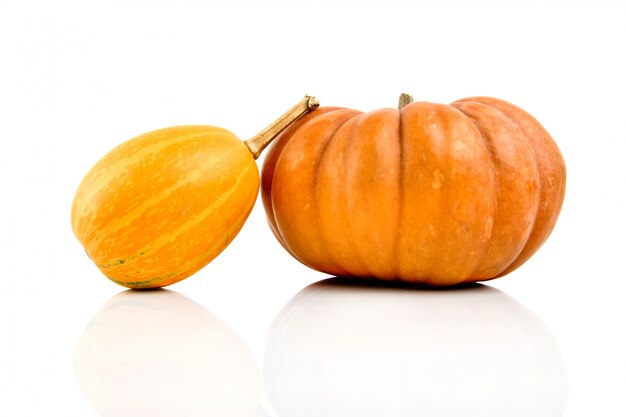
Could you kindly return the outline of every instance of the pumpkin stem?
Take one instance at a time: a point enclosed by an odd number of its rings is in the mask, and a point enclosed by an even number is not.
[[[258,158],[262,152],[271,142],[278,135],[293,122],[311,110],[319,107],[319,102],[312,96],[306,95],[303,99],[275,121],[252,138],[244,141],[245,144],[253,155],[254,159]]]
[[[407,105],[413,102],[413,98],[412,96],[408,94],[402,93],[399,98],[398,106],[398,110],[400,110]]]

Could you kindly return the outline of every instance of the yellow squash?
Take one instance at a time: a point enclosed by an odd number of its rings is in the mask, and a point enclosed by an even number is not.
[[[176,126],[148,132],[119,145],[97,162],[84,178],[77,191],[72,208],[71,220],[74,233],[98,268],[112,281],[129,288],[156,288],[166,286],[188,277],[206,265],[225,249],[241,229],[255,202],[259,186],[259,174],[255,159],[276,135],[297,118],[318,105],[314,98],[308,96],[257,136],[244,142],[228,130],[210,126]]]

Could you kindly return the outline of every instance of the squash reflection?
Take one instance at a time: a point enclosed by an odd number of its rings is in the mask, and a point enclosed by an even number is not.
[[[553,338],[539,318],[503,292],[484,285],[444,290],[432,290],[374,284],[350,283],[337,277],[311,285],[296,295],[277,317],[270,332],[264,366],[264,381],[269,401],[278,417],[386,416],[473,417],[556,417],[562,415],[567,401],[567,383],[564,363]]]
[[[168,290],[137,292],[128,290],[115,295],[99,311],[77,343],[74,359],[76,379],[84,395],[95,410],[103,417],[215,416],[242,417],[254,417],[259,408],[261,392],[261,378],[256,362],[240,338],[225,324],[199,305],[178,293]]]

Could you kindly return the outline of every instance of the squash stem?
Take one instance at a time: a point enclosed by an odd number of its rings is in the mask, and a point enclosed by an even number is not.
[[[398,106],[398,110],[400,110],[404,107],[413,102],[413,98],[412,96],[408,94],[402,93],[399,98]]]
[[[303,99],[275,121],[252,138],[244,141],[245,144],[253,155],[254,159],[258,158],[262,152],[272,141],[278,135],[293,122],[311,110],[319,107],[319,102],[312,96],[306,95]]]

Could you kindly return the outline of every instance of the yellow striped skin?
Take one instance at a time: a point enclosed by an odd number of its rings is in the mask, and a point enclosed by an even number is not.
[[[95,164],[80,184],[73,202],[71,220],[74,232],[89,256],[103,273],[114,282],[130,288],[156,288],[166,286],[188,277],[206,265],[225,249],[241,229],[255,202],[259,186],[259,173],[254,159],[245,144],[232,133],[224,129],[210,126],[179,126],[152,131],[134,138],[116,147]]]

